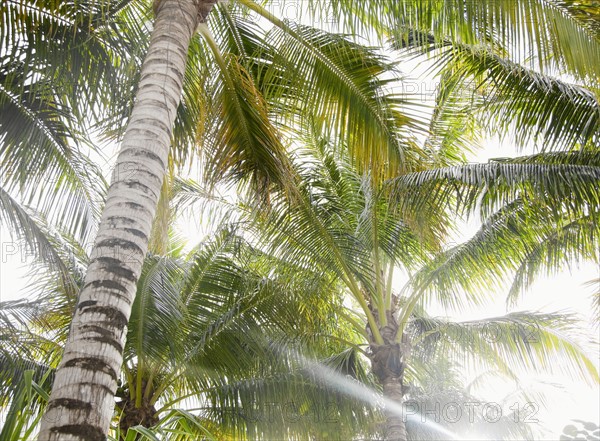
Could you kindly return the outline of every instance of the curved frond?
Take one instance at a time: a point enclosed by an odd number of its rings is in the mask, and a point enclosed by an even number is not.
[[[0,15],[2,19],[0,38],[3,44],[15,59],[24,59],[28,69],[20,80],[22,86],[26,86],[32,77],[41,73],[48,79],[53,81],[60,96],[70,103],[79,116],[84,116],[89,112],[98,112],[97,103],[108,104],[110,97],[118,97],[122,72],[118,69],[121,57],[125,61],[134,51],[135,45],[131,44],[139,33],[137,29],[139,21],[126,21],[144,4],[138,0],[125,2],[112,0],[90,1],[67,3],[52,1],[7,0],[0,7]]]
[[[570,4],[564,1],[528,0],[517,2],[510,0],[486,0],[482,1],[462,0],[434,0],[425,2],[416,0],[392,2],[385,0],[376,0],[366,3],[353,0],[313,0],[302,10],[316,18],[324,16],[334,20],[337,25],[359,33],[375,29],[381,36],[398,35],[404,39],[412,31],[431,34],[438,40],[448,40],[453,43],[464,44],[482,43],[506,48],[514,61],[534,66],[543,71],[557,70],[571,74],[584,81],[597,82],[600,64],[599,37],[593,25],[596,8],[592,5]]]
[[[213,180],[224,175],[239,179],[243,177],[251,182],[253,187],[261,194],[266,194],[272,182],[284,188],[292,181],[287,157],[279,136],[269,118],[269,110],[267,104],[249,72],[239,62],[237,56],[222,53],[206,27],[202,34],[216,61],[222,82],[217,85],[213,102],[217,103],[219,120],[209,147],[209,169],[208,174]]]
[[[415,112],[409,113],[405,97],[391,92],[392,85],[399,83],[398,74],[391,63],[374,48],[365,47],[352,42],[343,35],[333,34],[312,27],[292,24],[281,20],[252,1],[248,0],[241,3],[274,24],[267,37],[276,51],[273,61],[273,71],[265,74],[284,79],[281,91],[270,90],[269,95],[275,98],[278,92],[284,106],[293,109],[300,104],[304,110],[299,117],[301,122],[307,118],[327,121],[338,139],[344,142],[357,166],[364,171],[369,170],[377,181],[403,171],[418,168],[418,157],[416,144],[413,139],[413,132],[426,131],[424,118],[415,117]]]
[[[598,143],[600,132],[600,106],[598,98],[598,88],[587,88],[536,72],[511,61],[504,56],[499,55],[484,47],[462,46],[446,48],[441,51],[436,62],[441,69],[440,75],[447,78],[442,87],[455,89],[445,92],[463,95],[471,88],[473,94],[482,96],[475,108],[480,114],[481,124],[491,133],[513,133],[518,146],[527,146],[532,142],[544,149],[570,149],[577,145],[585,145],[592,142]]]
[[[9,230],[13,238],[17,238],[21,241],[14,240],[13,247],[9,252],[16,252],[23,258],[30,255],[46,265],[53,270],[57,270],[60,277],[68,287],[74,288],[73,275],[68,267],[67,263],[70,259],[68,253],[64,253],[64,244],[58,234],[51,234],[47,222],[36,213],[20,204],[0,186],[0,219]]]
[[[431,211],[455,203],[458,212],[468,212],[480,208],[484,216],[518,198],[525,204],[532,203],[553,207],[560,207],[570,214],[585,213],[586,207],[597,206],[600,200],[597,184],[600,180],[600,168],[592,164],[581,164],[529,162],[527,158],[493,161],[486,164],[473,164],[435,169],[406,175],[390,181],[389,185],[393,188],[400,207],[405,210],[420,210]],[[557,156],[550,156],[550,161]]]
[[[145,262],[133,307],[128,332],[128,348],[125,359],[130,362],[135,358],[138,364],[155,362],[166,363],[182,355],[178,343],[183,337],[181,325],[184,318],[184,312],[180,297],[181,287],[183,283],[181,279],[186,270],[184,263],[175,259],[164,257],[148,257]]]
[[[449,351],[461,359],[479,361],[492,365],[497,365],[502,371],[508,367],[541,370],[552,372],[560,371],[594,383],[599,381],[598,372],[593,362],[573,336],[578,335],[576,319],[572,315],[556,313],[513,312],[501,317],[462,322],[454,322],[443,319],[418,317],[415,322],[420,331],[419,345],[425,347],[430,344],[443,352]]]
[[[540,238],[537,242],[520,261],[508,295],[507,302],[514,304],[519,295],[529,287],[537,277],[545,273],[551,273],[560,268],[569,268],[584,260],[600,263],[600,236],[600,214],[593,213],[588,216],[576,219],[563,225],[552,232],[547,233],[544,237]]]
[[[410,284],[418,292],[435,297],[443,303],[453,307],[461,306],[465,300],[481,303],[494,288],[506,288],[507,281],[511,286],[507,300],[511,302],[541,274],[551,274],[578,261],[599,261],[598,244],[600,225],[597,211],[580,217],[558,216],[548,207],[524,205],[518,200],[490,216],[475,235],[463,243],[455,246],[437,256],[415,274]]]
[[[84,241],[88,240],[98,215],[97,204],[100,200],[105,183],[98,168],[82,153],[81,148],[75,141],[78,135],[70,129],[71,119],[70,109],[66,108],[55,99],[49,83],[42,84],[38,83],[20,87],[12,81],[21,74],[22,64],[4,58],[5,62],[0,69],[0,166],[3,172],[0,184],[8,191],[35,208],[53,223],[77,235]]]

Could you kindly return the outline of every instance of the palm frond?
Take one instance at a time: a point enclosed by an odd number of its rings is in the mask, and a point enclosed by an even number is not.
[[[32,373],[34,381],[39,381],[55,367],[60,356],[61,348],[52,338],[51,334],[43,335],[37,333],[36,329],[49,328],[48,323],[43,316],[44,307],[41,301],[16,301],[0,302],[0,321],[2,325],[0,333],[0,384],[1,397],[0,406],[7,406],[9,399],[14,399],[19,392],[27,372]]]
[[[464,45],[450,47],[440,52],[437,63],[441,71],[441,75],[449,78],[444,84],[444,88],[453,87],[446,93],[464,94],[469,88],[469,83],[474,82],[473,94],[484,96],[476,108],[480,114],[481,123],[491,133],[513,133],[518,146],[526,146],[533,142],[543,150],[558,149],[570,149],[577,145],[585,145],[589,142],[598,142],[600,130],[600,107],[597,88],[587,88],[528,69],[485,47]]]
[[[71,121],[70,108],[66,108],[52,97],[53,91],[49,83],[33,85],[19,86],[13,83],[14,77],[22,74],[22,63],[3,58],[0,70],[0,107],[2,111],[0,121],[0,165],[3,170],[1,185],[10,193],[17,195],[29,205],[33,205],[52,222],[64,228],[68,227],[84,241],[89,239],[89,235],[98,215],[97,203],[101,198],[104,181],[99,170],[83,153],[81,147],[74,142],[79,135],[70,128]]]
[[[534,206],[525,206],[518,200],[490,216],[482,225],[478,232],[465,242],[451,248],[440,254],[416,273],[410,285],[419,293],[435,297],[448,306],[457,307],[468,301],[482,303],[493,289],[504,289],[510,284],[507,301],[514,302],[520,293],[540,274],[551,274],[578,261],[598,261],[598,214],[594,212],[580,217],[557,216],[554,212],[546,207]]]
[[[516,62],[530,65],[544,71],[556,70],[571,74],[584,81],[597,82],[600,52],[598,35],[589,24],[593,21],[595,10],[593,5],[565,6],[568,2],[535,0],[516,2],[511,1],[437,0],[425,2],[410,0],[392,2],[377,0],[365,4],[352,0],[312,0],[303,10],[314,18],[325,16],[334,20],[338,27],[346,28],[353,33],[376,29],[380,36],[398,35],[404,39],[412,31],[433,35],[437,41],[445,40],[460,44],[484,44],[505,48]]]
[[[49,398],[48,387],[48,374],[35,376],[34,370],[25,370],[19,381],[19,387],[14,395],[9,407],[8,407],[6,416],[3,420],[3,426],[0,432],[1,439],[12,440],[29,439],[36,434],[42,415],[42,410]]]
[[[580,3],[576,3],[567,1],[554,0],[553,2],[557,7],[562,9],[572,18],[588,29],[597,40],[600,39],[600,25],[597,20],[598,15],[600,14],[600,10],[597,4],[584,2]]]
[[[571,315],[560,313],[514,312],[501,317],[463,322],[453,322],[443,319],[419,317],[416,322],[424,337],[418,343],[424,345],[430,344],[445,346],[441,351],[451,351],[463,360],[480,357],[483,362],[492,365],[496,364],[503,371],[508,367],[541,370],[552,372],[560,371],[594,383],[599,380],[598,372],[593,362],[586,354],[584,350],[573,336],[578,335],[576,318]],[[562,361],[557,362],[557,357]]]
[[[57,269],[65,281],[71,280],[71,275],[65,263],[64,256],[58,247],[58,242],[49,232],[46,221],[36,213],[27,209],[20,204],[13,198],[0,186],[0,218],[9,229],[14,238],[19,239],[14,241],[12,250],[23,259],[28,256],[32,256],[38,259],[52,269]]]
[[[302,356],[287,354],[289,365],[285,371],[278,374],[263,372],[261,377],[249,378],[218,387],[209,394],[214,397],[206,411],[206,415],[222,424],[240,437],[246,436],[250,439],[270,439],[284,437],[294,440],[304,439],[307,430],[332,439],[341,440],[358,433],[367,435],[375,417],[371,402],[358,400],[353,394],[347,394],[327,382],[326,378],[331,375],[336,376],[340,382],[354,382],[355,375],[366,375],[365,369],[352,351],[345,351],[326,360],[301,361]],[[366,386],[355,387],[367,391]],[[332,427],[336,427],[336,433],[331,433]]]
[[[243,1],[244,5],[273,23],[274,27],[266,37],[277,51],[273,60],[274,76],[285,79],[282,84],[289,86],[279,92],[284,105],[293,109],[301,103],[302,108],[310,110],[299,118],[320,119],[329,123],[339,140],[347,142],[345,148],[350,149],[352,158],[362,171],[370,170],[374,177],[379,178],[396,174],[401,170],[414,169],[419,158],[415,156],[416,146],[411,136],[413,131],[425,131],[427,124],[407,112],[405,97],[390,92],[393,83],[398,83],[398,74],[388,60],[373,48],[361,46],[340,35],[328,33],[312,27],[290,24],[279,19],[252,1]]]
[[[143,440],[156,441],[163,439],[171,441],[194,441],[200,439],[207,441],[215,441],[219,439],[223,439],[222,429],[213,426],[212,422],[197,416],[192,413],[182,409],[173,409],[163,415],[157,425],[149,429],[142,426],[133,426],[122,439],[119,431],[117,429],[113,441],[141,441]]]
[[[169,159],[173,165],[180,169],[191,168],[194,160],[201,157],[204,145],[212,124],[217,124],[212,120],[219,117],[213,113],[217,112],[212,107],[216,106],[211,100],[210,91],[214,78],[218,78],[211,55],[200,35],[195,35],[191,42],[185,74],[182,98],[178,108],[173,130],[173,137]],[[203,152],[209,157],[210,152]]]
[[[518,198],[525,204],[534,203],[551,207],[558,207],[572,214],[585,213],[585,207],[596,206],[599,200],[597,183],[600,179],[600,169],[592,164],[543,163],[540,155],[535,163],[529,162],[527,158],[493,161],[486,164],[473,164],[435,169],[406,175],[390,181],[389,185],[393,188],[400,207],[407,211],[414,210],[431,211],[455,202],[457,211],[468,212],[480,208],[484,216]],[[550,161],[557,157],[550,155]]]
[[[212,100],[218,104],[220,120],[209,145],[210,157],[208,175],[214,180],[225,175],[237,179],[246,178],[259,193],[266,194],[272,182],[284,188],[290,183],[291,177],[287,157],[279,136],[269,118],[268,106],[250,74],[238,60],[237,55],[222,54],[206,26],[202,34],[215,59],[222,82],[218,84],[215,92],[217,96]]]
[[[535,246],[530,249],[525,257],[521,260],[516,272],[508,295],[507,302],[514,304],[519,295],[527,289],[539,275],[551,273],[559,268],[571,268],[579,262],[584,261],[600,262],[599,241],[598,237],[600,220],[596,212],[587,216],[569,222],[539,240]]]
[[[166,257],[153,256],[146,259],[132,311],[124,358],[126,371],[133,371],[135,375],[129,379],[128,389],[140,404],[146,390],[143,382],[151,383],[147,388],[152,388],[156,376],[171,369],[176,370],[172,363],[183,357],[182,343],[185,331],[182,327],[185,314],[180,297],[182,282],[181,277],[185,270],[183,262]]]
[[[3,3],[0,9],[3,24],[0,36],[3,44],[15,59],[24,59],[28,68],[21,80],[21,85],[27,85],[32,76],[41,73],[56,84],[61,97],[71,104],[79,116],[84,116],[89,112],[95,113],[99,110],[93,103],[109,104],[109,97],[117,97],[122,72],[118,68],[119,58],[127,59],[135,46],[124,36],[135,38],[139,31],[135,31],[138,21],[125,22],[124,18],[130,15],[143,4],[138,1],[125,2],[112,0],[90,1],[68,4],[51,1],[35,2],[28,0],[11,0]],[[87,87],[90,83],[96,87]]]

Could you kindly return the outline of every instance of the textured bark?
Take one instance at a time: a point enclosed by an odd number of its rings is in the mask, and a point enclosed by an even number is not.
[[[402,409],[404,391],[401,379],[396,377],[388,377],[382,381],[383,389],[383,394],[386,400],[392,401],[397,404],[397,409],[395,410],[386,409],[385,414],[386,419],[384,431],[385,441],[407,441],[407,435],[404,415],[403,415],[396,410]]]
[[[173,124],[180,99],[189,43],[199,22],[203,21],[215,2],[204,0],[161,0],[156,7],[157,15],[149,49],[142,68],[136,100],[120,151],[82,290],[79,297],[62,361],[56,373],[50,398],[41,426],[38,441],[100,441],[106,439],[115,403],[114,397],[121,365],[127,325],[142,265],[148,246],[148,240],[165,172]]]
[[[402,343],[395,342],[399,327],[393,311],[386,311],[387,326],[380,326],[379,331],[384,341],[384,344],[378,344],[374,341],[370,340],[370,360],[373,373],[382,387],[385,400],[385,423],[383,429],[383,436],[386,441],[407,441],[407,435],[404,415],[402,411],[403,398],[407,388],[403,383],[405,364],[405,359],[411,346],[403,334]],[[375,309],[373,315],[378,316]]]
[[[403,398],[406,391],[403,380],[405,366],[403,361],[405,353],[403,350],[403,345],[391,342],[387,342],[382,345],[370,343],[372,372],[382,386],[385,400],[385,424],[383,428],[383,433],[385,441],[407,441],[407,436],[404,415],[402,411]]]
[[[159,421],[157,414],[156,408],[151,404],[149,399],[143,398],[140,406],[136,406],[136,400],[129,395],[128,391],[120,396],[121,399],[117,404],[120,415],[119,425],[122,437],[125,437],[131,427],[137,426],[139,425],[148,428],[155,426]],[[144,390],[146,386],[146,382],[142,381],[142,390]]]

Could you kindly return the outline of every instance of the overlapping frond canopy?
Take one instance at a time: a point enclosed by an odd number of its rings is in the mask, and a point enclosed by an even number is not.
[[[273,201],[274,209],[260,220],[260,226],[265,229],[263,233],[265,240],[274,247],[282,258],[307,266],[316,265],[328,271],[332,271],[348,283],[354,279],[369,289],[373,288],[375,278],[373,264],[374,253],[386,253],[391,260],[412,266],[416,264],[427,246],[425,242],[419,242],[417,235],[403,219],[391,212],[377,188],[373,188],[369,175],[361,176],[339,157],[332,154],[326,144],[322,144],[323,150],[315,156],[302,156],[303,169],[300,173],[303,178],[302,199],[295,204],[288,204],[286,200]]]
[[[304,426],[295,426],[285,419],[287,414],[277,414],[278,424],[244,418],[249,412],[268,412],[273,402],[292,403],[313,408],[327,399],[335,403],[336,418],[340,418],[350,434],[356,432],[371,413],[364,403],[359,403],[360,413],[354,414],[357,403],[332,391],[307,369],[302,357],[320,360],[325,366],[368,382],[365,369],[354,348],[351,329],[337,323],[336,316],[341,303],[335,283],[318,273],[303,272],[299,278],[298,268],[255,250],[245,240],[227,229],[196,249],[188,256],[149,256],[145,263],[130,321],[123,371],[123,382],[116,396],[122,399],[129,396],[139,405],[153,404],[161,417],[158,432],[173,424],[181,429],[173,412],[179,409],[181,400],[192,399],[197,407],[189,417],[203,428],[219,427],[217,433],[271,439],[289,431],[299,440],[308,429]],[[74,304],[59,283],[52,283],[50,274],[46,281],[36,286],[40,303],[3,304],[0,317],[20,317],[23,324],[36,325],[26,332],[18,332],[13,325],[6,333],[6,339],[15,339],[15,347],[3,347],[0,386],[10,392],[19,390],[21,373],[39,365],[40,375],[53,369],[68,328],[68,318]],[[318,421],[311,421],[311,430],[321,430],[324,426]]]
[[[120,93],[119,86],[123,73],[119,68],[137,50],[135,38],[140,35],[140,11],[144,10],[142,1],[95,0],[79,2],[62,2],[54,0],[35,1],[25,0],[10,0],[2,3],[0,10],[2,21],[0,33],[4,56],[8,55],[26,65],[22,78],[17,79],[22,87],[35,82],[38,76],[52,80],[58,95],[66,101],[78,116],[85,117],[88,112],[95,112],[99,103],[107,104]]]
[[[599,83],[593,83],[586,87],[550,75],[537,72],[512,61],[504,54],[484,46],[448,45],[436,55],[434,70],[439,68],[440,87],[445,95],[474,95],[467,103],[470,112],[474,113],[480,124],[488,133],[513,138],[520,148],[536,147],[540,150],[569,149],[577,145],[598,144],[600,131]]]
[[[502,161],[433,170],[400,178],[393,182],[401,207],[428,211],[445,203],[466,214],[480,211],[483,222],[478,232],[464,243],[454,246],[438,256],[415,276],[413,287],[438,296],[443,302],[457,306],[463,299],[458,293],[462,290],[472,294],[471,301],[478,301],[490,286],[505,287],[506,280],[512,280],[509,295],[511,302],[540,275],[550,273],[580,261],[599,262],[598,248],[599,228],[598,217],[600,172],[597,166],[599,156],[595,150],[584,150],[567,153],[548,153]],[[420,191],[428,195],[428,199],[419,196]]]
[[[571,4],[562,1],[530,0],[515,2],[511,0],[491,0],[487,1],[463,0],[435,0],[426,2],[407,0],[393,2],[378,0],[365,3],[352,0],[313,0],[302,10],[314,17],[325,16],[338,25],[363,35],[369,31],[377,30],[382,37],[394,35],[398,38],[409,39],[411,32],[431,34],[439,41],[444,40],[460,44],[478,44],[501,47],[507,50],[513,61],[526,64],[546,73],[553,72],[569,73],[582,81],[597,83],[600,61],[598,48],[599,40],[594,18],[598,10],[592,5]]]
[[[52,238],[43,238],[44,222],[85,243],[91,242],[106,184],[98,167],[87,155],[96,150],[85,130],[93,116],[100,115],[114,97],[118,96],[126,71],[119,67],[134,48],[122,36],[120,31],[135,13],[128,3],[101,1],[70,3],[51,1],[36,2],[21,0],[11,0],[0,4],[0,38],[2,45],[0,56],[0,166],[2,170],[3,218],[15,238],[23,238],[38,257],[55,264],[60,263],[53,257],[57,252],[48,249]],[[133,23],[130,27],[130,37],[135,29]]]
[[[565,313],[514,312],[498,317],[459,322],[446,319],[430,317],[422,311],[417,311],[409,329],[415,344],[415,353],[427,358],[438,352],[452,354],[449,358],[461,360],[463,364],[480,363],[518,377],[519,370],[530,370],[566,373],[570,375],[577,375],[579,379],[593,383],[598,381],[598,371],[581,344],[580,333],[577,327],[578,319],[574,315]]]
[[[97,215],[96,203],[100,200],[101,187],[96,183],[103,182],[97,167],[84,155],[84,145],[76,145],[76,138],[81,134],[74,130],[72,115],[54,94],[54,86],[49,79],[41,79],[34,84],[22,85],[18,83],[24,73],[24,64],[9,58],[4,58],[0,71],[0,111],[0,165],[3,171],[0,183],[4,191],[43,214],[53,223],[69,230],[84,240],[89,239],[90,230]]]
[[[396,67],[376,48],[357,45],[350,37],[279,19],[254,2],[239,2],[271,23],[266,31],[245,18],[237,5],[219,5],[193,43],[173,140],[170,169],[189,163],[200,143],[210,177],[247,180],[262,193],[285,188],[271,197],[269,211],[253,214],[253,227],[263,227],[261,251],[227,232],[188,259],[177,255],[147,257],[131,318],[121,399],[129,395],[138,404],[146,400],[166,412],[187,395],[199,395],[207,419],[217,420],[235,434],[242,431],[267,439],[277,432],[239,417],[259,401],[264,412],[271,400],[304,400],[303,405],[332,394],[340,406],[353,404],[317,385],[290,347],[317,356],[328,353],[322,364],[350,377],[367,382],[352,330],[357,322],[346,321],[347,328],[335,325],[343,310],[339,294],[345,285],[367,314],[395,298],[382,291],[382,267],[415,267],[436,248],[445,231],[443,207],[455,204],[463,211],[480,210],[488,219],[474,239],[439,256],[414,278],[418,293],[435,288],[442,303],[457,304],[456,287],[480,290],[510,271],[516,273],[515,293],[545,267],[555,267],[575,257],[598,259],[598,160],[594,149],[598,139],[598,36],[587,9],[550,1],[331,1],[323,9],[345,19],[349,29],[372,24],[383,35],[421,35],[434,50],[441,49],[445,89],[439,96],[443,103],[431,123],[407,111],[407,99],[393,91],[401,81]],[[4,173],[0,194],[1,216],[41,249],[52,245],[34,221],[37,212],[15,201],[10,192],[17,192],[47,218],[84,238],[96,214],[94,190],[102,180],[74,141],[85,133],[76,129],[87,114],[101,114],[107,104],[121,103],[119,116],[111,115],[99,126],[119,129],[135,91],[118,93],[136,81],[132,71],[147,40],[145,5],[135,2],[102,1],[70,3],[9,0],[0,6],[3,49],[0,74],[0,162]],[[466,325],[447,337],[469,354],[474,352],[474,341],[461,339],[470,331],[484,359],[546,367],[557,352],[592,370],[579,349],[561,334],[566,322],[560,316],[516,315]],[[463,124],[472,122],[468,113],[452,114],[462,102],[452,95],[464,85],[464,78],[474,79],[490,101],[470,100],[504,130],[515,125],[520,143],[538,139],[563,149],[580,143],[581,151],[406,174],[380,189],[382,179],[462,159],[455,143],[468,144]],[[536,321],[542,323],[543,344],[534,347],[513,331]],[[491,323],[503,331],[504,340],[482,341],[481,328]],[[449,323],[421,317],[425,341],[435,340],[433,329]],[[344,427],[355,432],[367,413],[361,408]],[[428,123],[433,136],[422,151],[413,136],[427,134]],[[573,84],[543,75],[550,71],[573,75]],[[194,422],[170,413],[164,427]],[[23,366],[37,368],[38,354],[26,354]],[[299,138],[312,144],[310,153],[298,145]],[[6,375],[0,378],[0,387],[11,388]],[[67,329],[56,313],[54,327]],[[432,151],[440,155],[440,162],[424,156]],[[398,204],[389,205],[390,193]]]

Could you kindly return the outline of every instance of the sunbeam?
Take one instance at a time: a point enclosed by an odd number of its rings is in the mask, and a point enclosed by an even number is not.
[[[312,375],[325,383],[330,387],[343,394],[367,403],[372,406],[385,408],[388,411],[396,413],[402,417],[404,422],[410,421],[415,424],[420,424],[445,436],[452,440],[459,439],[455,434],[437,423],[430,421],[425,421],[417,416],[420,415],[407,412],[404,405],[383,397],[380,393],[349,377],[341,374],[317,361],[308,358],[294,351],[293,355],[301,364],[305,369],[309,370]],[[288,348],[288,353],[293,353]]]

